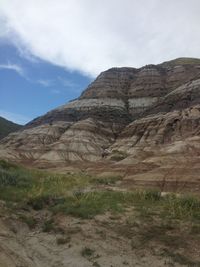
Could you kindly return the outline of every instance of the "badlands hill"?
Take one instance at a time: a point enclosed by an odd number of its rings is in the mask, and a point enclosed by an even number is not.
[[[101,73],[83,92],[79,98],[55,109],[30,122],[18,132],[12,134],[0,141],[0,157],[31,164],[42,167],[53,166],[65,167],[71,165],[98,173],[117,173],[124,176],[127,183],[136,184],[146,184],[159,183],[161,187],[164,180],[168,179],[169,186],[173,183],[186,187],[191,187],[195,190],[199,190],[198,174],[200,170],[200,70],[200,59],[180,58],[157,65],[147,65],[141,68],[113,68]]]

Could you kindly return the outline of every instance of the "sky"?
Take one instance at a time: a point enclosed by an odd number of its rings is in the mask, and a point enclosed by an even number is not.
[[[56,107],[78,97],[83,89],[101,72],[109,68],[125,66],[140,67],[147,64],[155,64],[179,57],[195,57],[200,58],[200,33],[199,29],[200,21],[200,0],[100,0],[27,0],[0,0],[0,115],[18,123],[24,124],[35,117],[39,116]]]

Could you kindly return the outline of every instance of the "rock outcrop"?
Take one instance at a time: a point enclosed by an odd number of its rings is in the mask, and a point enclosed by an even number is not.
[[[120,164],[129,165],[134,162],[146,160],[160,162],[159,158],[169,157],[172,162],[173,154],[177,157],[188,156],[195,157],[195,163],[198,158],[200,152],[199,148],[200,128],[200,60],[195,59],[182,58],[156,65],[148,65],[139,69],[133,68],[113,68],[101,73],[88,87],[79,98],[55,109],[40,117],[33,120],[18,132],[11,134],[0,142],[0,157],[21,161],[29,161],[38,164],[67,164],[74,161],[87,161],[91,162],[106,161],[116,165],[115,160],[119,160]]]

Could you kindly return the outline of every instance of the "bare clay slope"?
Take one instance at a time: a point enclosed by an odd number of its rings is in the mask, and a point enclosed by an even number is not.
[[[121,166],[132,166],[139,163],[155,165],[154,171],[144,177],[144,173],[130,171],[130,176],[126,171],[124,175],[134,181],[151,179],[155,180],[158,175],[161,180],[160,174],[165,169],[163,176],[177,165],[187,167],[190,176],[196,180],[196,176],[192,170],[195,165],[196,173],[199,169],[199,140],[200,100],[200,60],[196,59],[182,58],[156,65],[148,65],[139,69],[131,68],[112,68],[100,74],[93,83],[91,83],[78,99],[61,106],[30,122],[19,132],[11,134],[0,142],[0,157],[20,161],[28,161],[39,165],[43,164],[48,165],[67,164],[79,161],[97,162],[102,161],[102,156],[107,148],[110,153],[104,158],[99,173],[104,169],[104,163],[109,165],[111,170],[116,169],[122,172],[127,168]],[[186,173],[181,167],[172,177],[179,177]],[[96,169],[98,172],[98,165],[94,165]]]

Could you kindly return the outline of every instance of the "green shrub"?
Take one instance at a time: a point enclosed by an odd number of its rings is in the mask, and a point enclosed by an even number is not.
[[[118,161],[125,159],[128,155],[126,152],[117,150],[114,150],[112,151],[113,155],[111,156],[111,160]]]
[[[174,218],[183,219],[195,219],[200,220],[200,201],[197,197],[191,196],[185,196],[177,197],[172,194],[172,195],[167,196],[164,198],[163,205],[163,212]]]
[[[145,191],[144,192],[144,198],[145,200],[156,201],[160,200],[161,196],[161,192],[157,190],[147,190]]]
[[[107,211],[111,211],[118,212],[123,210],[123,206],[122,204],[128,203],[132,200],[131,198],[131,194],[125,194],[122,192],[111,192],[107,191],[103,192],[102,191],[100,192],[92,192],[83,194],[81,198],[78,199],[72,196],[73,197],[66,197],[64,203],[62,204],[56,205],[53,209],[54,212],[62,212],[66,214],[72,215],[77,217],[81,217],[86,219],[94,217],[95,215],[103,213]]]
[[[60,198],[54,197],[50,195],[46,195],[42,194],[42,195],[37,196],[33,198],[30,198],[27,203],[29,205],[35,210],[40,210],[46,207],[52,206],[64,203],[64,198]]]
[[[19,169],[19,166],[15,164],[9,162],[5,160],[0,160],[0,169],[8,170],[13,169]]]
[[[87,247],[86,247],[82,249],[81,254],[82,256],[88,258],[92,257],[95,251],[96,250],[93,250]]]
[[[31,216],[20,215],[19,217],[22,221],[28,225],[30,229],[32,229],[36,226],[37,222],[35,218]]]
[[[18,187],[20,188],[29,187],[32,185],[32,181],[31,177],[25,174],[26,173],[21,173],[21,172],[17,170],[15,171],[1,170],[0,168],[0,187],[4,187],[9,186]]]
[[[116,182],[121,180],[123,178],[120,176],[110,176],[108,177],[98,177],[93,179],[93,181],[95,184],[110,185],[114,185]]]
[[[39,196],[34,198],[29,199],[27,203],[29,205],[35,210],[39,210],[43,209],[46,205],[48,205],[50,201],[50,197],[48,196],[41,195],[43,196]]]
[[[16,186],[17,184],[17,175],[9,172],[10,171],[2,170],[0,168],[0,187],[11,186]]]
[[[42,230],[44,232],[50,232],[54,230],[55,228],[54,221],[51,219],[48,220],[43,223]]]

